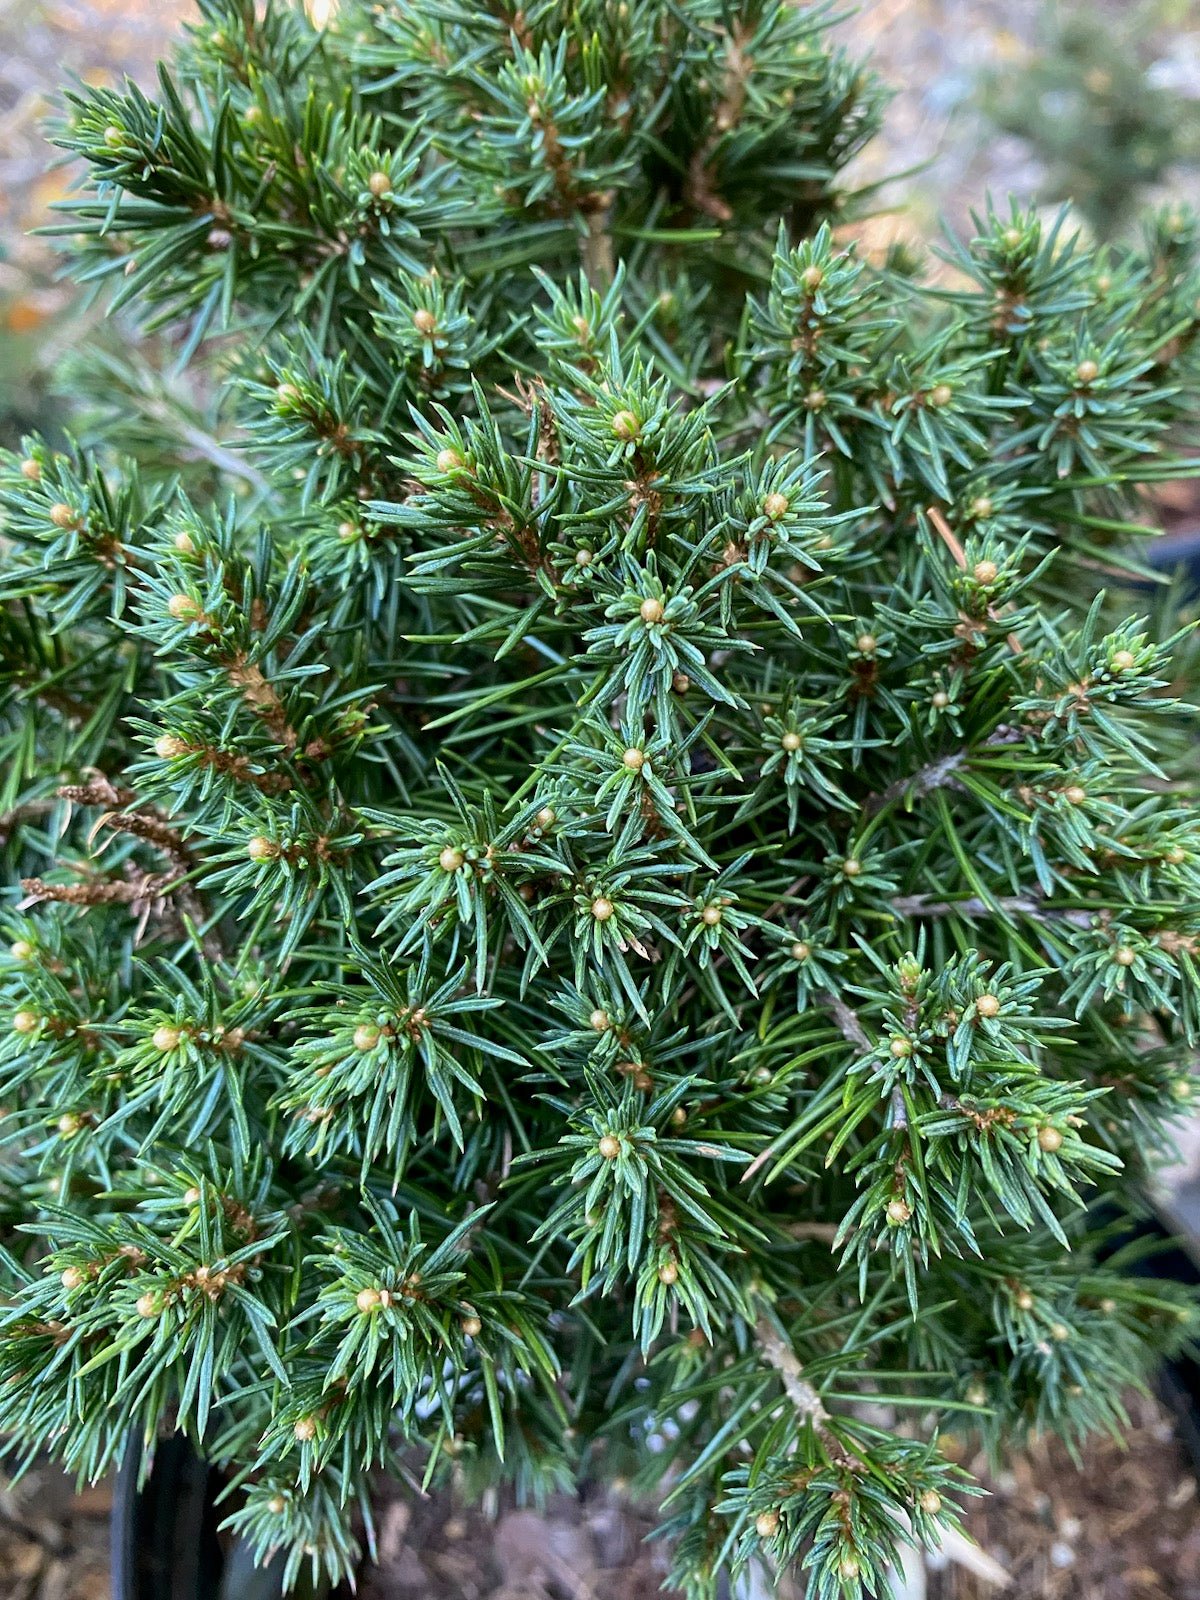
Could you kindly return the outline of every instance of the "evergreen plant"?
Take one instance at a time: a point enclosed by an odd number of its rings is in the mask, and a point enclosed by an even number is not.
[[[988,205],[942,267],[863,254],[848,221],[870,201],[838,180],[881,116],[877,84],[827,43],[828,10],[771,0],[443,0],[338,6],[322,28],[288,5],[208,0],[152,98],[130,85],[72,91],[56,138],[88,171],[61,224],[76,273],[127,310],[170,370],[156,374],[132,348],[76,367],[77,442],[28,441],[0,463],[0,820],[8,930],[3,960],[0,1429],[94,1478],[135,1439],[182,1429],[230,1476],[229,1523],[298,1573],[350,1571],[369,1532],[372,1473],[537,1497],[599,1477],[661,1500],[675,1587],[700,1600],[751,1564],[802,1573],[815,1600],[884,1594],[898,1544],[937,1544],[973,1487],[940,1436],[976,1430],[995,1451],[1033,1431],[1120,1430],[1123,1398],[1192,1327],[1185,1293],[1135,1266],[1121,1230],[1187,1101],[1200,986],[1200,833],[1193,808],[1195,646],[1173,599],[1127,597],[1152,485],[1186,471],[1200,379],[1198,224],[1178,214],[1150,223],[1143,249],[1095,252],[1031,213]]]

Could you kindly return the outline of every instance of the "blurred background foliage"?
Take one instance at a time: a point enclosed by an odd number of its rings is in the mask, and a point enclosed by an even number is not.
[[[1018,70],[1007,62],[982,73],[980,102],[983,115],[1005,134],[1024,142],[1042,168],[1037,197],[1055,203],[1071,200],[1099,238],[1117,237],[1131,224],[1152,190],[1191,184],[1200,156],[1200,123],[1194,102],[1200,90],[1200,59],[1196,34],[1183,31],[1197,8],[1176,0],[1142,0],[1121,9],[1110,26],[1099,25],[1093,6],[1046,5],[1039,18],[1032,48]]]
[[[923,259],[940,222],[964,231],[984,192],[1055,206],[1071,195],[1086,229],[1108,239],[1129,231],[1142,207],[1170,199],[1200,202],[1200,0],[862,0],[848,6],[838,28],[856,55],[866,50],[894,92],[883,135],[861,158],[867,179],[898,175],[883,192],[884,202],[905,206],[855,226],[867,247],[880,253],[902,244]],[[144,84],[191,6],[180,0],[0,0],[0,442],[11,443],[30,427],[53,428],[57,418],[100,400],[125,414],[130,428],[165,405],[182,412],[204,453],[204,396],[179,393],[157,372],[153,350],[135,352],[127,330],[107,326],[100,307],[83,307],[57,276],[50,242],[30,235],[73,179],[54,159],[39,130],[57,86],[75,76],[91,83],[113,82],[126,72]],[[109,349],[113,362],[98,374],[69,358],[83,343]],[[325,8],[337,0],[307,0]]]

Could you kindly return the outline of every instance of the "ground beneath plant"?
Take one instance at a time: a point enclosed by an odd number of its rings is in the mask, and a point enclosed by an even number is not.
[[[1000,1476],[990,1476],[981,1460],[966,1462],[991,1491],[971,1508],[966,1528],[983,1549],[1010,1574],[1006,1590],[955,1565],[932,1562],[925,1578],[927,1600],[996,1600],[1006,1594],[1021,1600],[1200,1600],[1200,1502],[1194,1470],[1177,1443],[1166,1415],[1156,1403],[1136,1397],[1130,1402],[1135,1425],[1124,1447],[1108,1440],[1092,1444],[1080,1473],[1058,1440],[1045,1440]],[[664,1592],[665,1553],[656,1542],[644,1543],[653,1521],[609,1494],[557,1502],[542,1515],[510,1508],[491,1518],[437,1499],[415,1506],[396,1500],[381,1507],[381,1564],[362,1581],[363,1600],[651,1600]],[[765,1598],[770,1588],[752,1578],[752,1588]],[[910,1586],[907,1594],[917,1600],[921,1588]],[[783,1589],[784,1600],[800,1592]]]
[[[0,1477],[0,1600],[109,1600],[108,1561],[108,1520],[111,1508],[111,1490],[105,1483],[75,1496],[72,1483],[57,1471],[47,1468],[32,1471],[15,1487]]]
[[[1010,1595],[1019,1600],[1200,1600],[1200,1510],[1195,1469],[1175,1439],[1170,1422],[1157,1403],[1137,1398],[1130,1402],[1135,1425],[1123,1448],[1114,1441],[1095,1441],[1089,1446],[1080,1472],[1058,1440],[1045,1439],[998,1478],[979,1472],[991,1493],[973,1506],[966,1525],[973,1538],[1011,1573]],[[953,1566],[929,1573],[928,1600],[994,1600],[1003,1592]]]
[[[1099,1440],[1089,1448],[1081,1473],[1058,1441],[1046,1439],[997,1477],[988,1474],[982,1461],[965,1460],[990,1492],[971,1506],[966,1526],[973,1539],[1010,1574],[1006,1589],[975,1577],[958,1566],[931,1562],[924,1578],[926,1600],[1200,1600],[1200,1503],[1195,1472],[1173,1435],[1171,1423],[1156,1402],[1135,1397],[1129,1402],[1134,1425],[1124,1445]],[[664,1588],[666,1552],[657,1541],[646,1542],[654,1520],[613,1493],[597,1493],[579,1499],[560,1497],[541,1514],[502,1505],[491,1514],[457,1505],[451,1497],[385,1499],[379,1507],[380,1561],[360,1581],[361,1600],[647,1600],[680,1598]],[[0,1600],[107,1600],[107,1486],[74,1498],[66,1481],[47,1469],[0,1491]],[[770,1590],[762,1575],[752,1577],[744,1600],[767,1600]],[[784,1587],[780,1600],[798,1600],[799,1590]],[[922,1600],[920,1587],[909,1587],[906,1600]]]

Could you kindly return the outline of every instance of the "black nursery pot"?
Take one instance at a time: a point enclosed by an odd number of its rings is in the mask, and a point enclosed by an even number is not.
[[[1172,1279],[1196,1290],[1200,1285],[1200,1182],[1194,1179],[1180,1188],[1161,1212],[1156,1210],[1140,1223],[1138,1231],[1157,1246],[1145,1261],[1145,1270],[1158,1277]],[[1200,1351],[1164,1364],[1158,1376],[1158,1394],[1173,1418],[1178,1439],[1189,1457],[1194,1473],[1200,1480]],[[1200,559],[1193,574],[1200,586]]]
[[[139,1487],[141,1440],[131,1440],[116,1483],[111,1524],[111,1571],[113,1600],[281,1600],[284,1562],[281,1558],[260,1569],[255,1566],[248,1546],[217,1532],[227,1509],[216,1502],[224,1484],[221,1474],[202,1460],[182,1435],[159,1442],[146,1481]],[[317,1600],[316,1593],[303,1584],[292,1593],[301,1600]],[[339,1594],[322,1596],[320,1600],[341,1600]]]
[[[217,1532],[214,1473],[195,1454],[185,1438],[164,1439],[157,1449],[149,1476],[141,1487],[137,1484],[142,1455],[140,1439],[131,1439],[118,1477],[113,1504],[111,1536],[112,1584],[114,1600],[150,1600],[153,1595],[167,1600],[215,1600],[225,1592],[222,1580],[224,1558]]]
[[[219,1472],[203,1461],[182,1436],[160,1441],[145,1483],[139,1488],[140,1441],[132,1439],[116,1483],[112,1517],[112,1600],[282,1600],[283,1559],[256,1569],[248,1546],[217,1533],[225,1509],[216,1503],[225,1482]],[[1200,1288],[1200,1186],[1182,1195],[1179,1210],[1163,1217],[1149,1210],[1113,1243],[1126,1243],[1135,1232],[1151,1246],[1143,1270]],[[1173,1418],[1179,1439],[1200,1479],[1200,1362],[1187,1355],[1162,1367],[1158,1386],[1161,1399]],[[345,1590],[315,1592],[302,1582],[290,1600],[348,1600]]]

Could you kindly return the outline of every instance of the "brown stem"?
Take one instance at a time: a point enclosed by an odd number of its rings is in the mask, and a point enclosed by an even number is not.
[[[918,894],[893,898],[890,905],[898,915],[910,917],[940,917],[958,914],[969,918],[1013,911],[1045,924],[1063,922],[1075,927],[1091,928],[1097,913],[1079,909],[1056,910],[1035,897],[1027,895],[1005,896],[989,902],[977,897],[938,901],[927,895]]]
[[[955,774],[966,762],[969,752],[962,750],[937,759],[910,775],[899,778],[880,793],[869,796],[865,803],[867,816],[873,816],[893,801],[908,795],[916,799],[943,788],[956,786]]]
[[[710,167],[712,157],[722,138],[735,127],[741,117],[746,97],[746,86],[753,64],[743,52],[744,35],[739,25],[728,35],[722,93],[714,114],[713,131],[689,161],[685,191],[688,202],[697,210],[723,223],[732,220],[733,210],[726,200],[716,192]]]
[[[288,751],[294,750],[298,742],[298,735],[289,725],[285,709],[277,692],[268,682],[259,666],[246,660],[244,656],[238,655],[228,664],[227,671],[231,682],[241,690],[244,699],[262,719],[276,741]]]
[[[802,1365],[791,1346],[766,1316],[762,1314],[756,1322],[755,1333],[759,1348],[765,1360],[779,1375],[784,1391],[800,1419],[812,1423],[819,1433],[830,1418],[818,1393],[804,1376]]]
[[[606,206],[588,209],[585,214],[586,232],[581,241],[581,259],[588,282],[593,289],[602,290],[611,283],[615,272],[613,241],[608,228],[610,208]]]
[[[937,506],[931,505],[926,509],[926,515],[959,567],[965,571],[966,565],[966,558],[964,549]],[[1018,655],[1023,653],[1023,646],[1015,633],[1009,633],[1007,642],[1011,651]],[[1000,622],[1000,614],[994,607],[988,607],[987,617],[994,622]]]
[[[137,905],[164,896],[178,887],[178,881],[165,874],[142,874],[131,879],[98,879],[86,882],[67,884],[51,884],[38,877],[21,879],[22,889],[30,901],[50,901],[81,906],[110,905]]]

